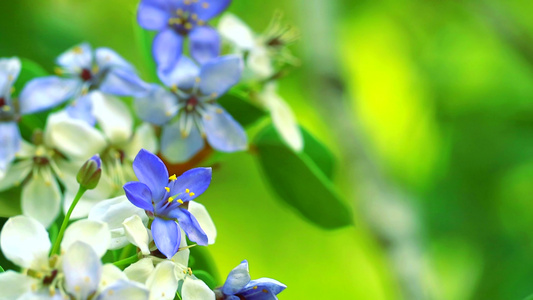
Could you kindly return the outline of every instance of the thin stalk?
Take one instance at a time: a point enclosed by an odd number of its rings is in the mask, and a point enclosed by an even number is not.
[[[83,195],[87,190],[87,189],[80,187],[66,215],[65,216],[56,240],[51,251],[51,254],[59,254],[60,244],[64,235],[65,231],[70,219],[72,213],[75,207]]]
[[[138,261],[138,259],[139,259],[137,254],[134,255],[129,257],[112,263],[116,266],[121,266],[131,264]]]

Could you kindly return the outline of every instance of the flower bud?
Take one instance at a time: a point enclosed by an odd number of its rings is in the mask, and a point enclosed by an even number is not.
[[[97,185],[100,179],[101,175],[101,160],[98,154],[96,154],[84,163],[77,175],[77,181],[81,187],[87,189],[87,190],[94,189]]]

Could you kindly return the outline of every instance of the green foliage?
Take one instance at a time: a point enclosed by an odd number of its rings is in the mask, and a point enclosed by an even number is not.
[[[332,167],[331,156],[324,146],[314,139],[307,145],[302,153],[296,153],[282,142],[274,127],[269,124],[257,137],[255,143],[257,147],[259,160],[265,175],[274,190],[282,200],[298,211],[306,218],[315,224],[324,228],[331,229],[352,225],[352,220],[350,208],[341,198],[334,186],[324,171],[331,173]],[[307,141],[311,141],[310,134],[306,133]]]
[[[245,127],[251,125],[260,119],[265,116],[265,112],[260,108],[239,96],[234,94],[230,94],[228,93],[218,99],[218,103],[223,106],[230,115],[240,124]]]
[[[195,270],[203,270],[199,273],[206,273],[200,275],[202,276],[206,274],[210,276],[210,280],[215,287],[220,281],[218,272],[216,268],[216,265],[211,255],[208,250],[204,247],[197,246],[190,248],[190,253],[189,266],[193,269],[194,275],[198,271],[194,271]],[[206,282],[211,288],[210,283]]]
[[[17,215],[21,215],[21,203],[20,205],[21,197],[21,187],[16,187],[0,193],[0,217],[6,218]]]
[[[195,276],[203,281],[208,285],[210,289],[215,289],[217,286],[215,279],[207,272],[202,270],[194,270],[193,273]]]
[[[140,52],[140,56],[142,57],[142,65],[141,69],[145,76],[145,78],[155,82],[159,81],[156,71],[157,70],[155,62],[152,57],[152,42],[154,37],[156,33],[152,31],[148,31],[138,26],[137,21],[135,16],[132,23],[134,34],[136,47],[133,48],[136,49]]]

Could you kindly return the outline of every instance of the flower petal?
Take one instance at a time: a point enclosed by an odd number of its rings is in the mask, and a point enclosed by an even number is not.
[[[128,239],[131,243],[139,248],[144,255],[149,255],[150,251],[149,247],[150,239],[147,229],[143,223],[142,219],[138,215],[134,215],[124,220],[123,225],[126,235]]]
[[[19,128],[15,122],[0,122],[0,179],[4,176],[7,169],[9,165],[15,157],[16,152],[20,149],[20,145],[21,139]]]
[[[144,149],[141,149],[137,155],[133,163],[133,169],[139,181],[147,185],[151,192],[153,198],[156,202],[162,198],[165,193],[165,188],[168,182],[169,178],[168,172],[166,167],[160,158]]]
[[[234,120],[232,116],[227,113],[220,105],[211,105],[202,119],[209,144],[214,148],[220,151],[227,152],[233,152],[247,149],[247,145],[248,143],[246,134],[241,125]]]
[[[197,220],[200,226],[207,236],[208,238],[208,244],[214,244],[217,236],[217,231],[214,223],[206,209],[205,206],[195,201],[190,201],[188,205],[188,210]]]
[[[83,242],[91,246],[98,257],[102,257],[108,249],[111,239],[108,227],[106,223],[92,220],[83,219],[73,223],[67,227],[61,245],[61,249],[66,250],[77,242]]]
[[[144,258],[136,262],[125,268],[124,273],[130,280],[144,284],[152,272],[153,272],[154,268],[153,262],[151,258]]]
[[[146,284],[150,291],[150,299],[166,299],[171,300],[175,298],[176,292],[178,288],[178,282],[177,278],[175,274],[175,268],[173,263],[169,261],[163,261],[157,265],[155,269],[152,273],[148,278]]]
[[[200,72],[200,91],[205,95],[211,95],[214,93],[219,96],[223,94],[240,80],[243,68],[243,63],[241,57],[236,55],[227,55],[212,60],[203,65]]]
[[[24,275],[11,270],[7,270],[6,272],[0,273],[0,286],[2,289],[2,294],[0,295],[0,299],[6,300],[11,299],[19,299],[20,296],[28,292],[32,291],[32,287],[36,287],[38,280],[29,276]]]
[[[197,26],[189,33],[190,49],[191,56],[200,64],[204,64],[214,58],[218,57],[220,53],[221,43],[220,37],[218,33],[214,28],[207,26]]]
[[[161,80],[166,86],[171,87],[175,86],[179,89],[183,90],[187,90],[191,89],[195,86],[196,82],[196,78],[199,76],[200,70],[196,63],[186,56],[182,55],[175,65],[166,72],[159,72],[159,76]]]
[[[148,223],[148,218],[143,209],[137,207],[128,201],[127,196],[120,196],[115,198],[101,201],[92,208],[88,216],[90,220],[100,221],[107,223],[109,229],[111,234],[111,243],[109,248],[112,250],[119,249],[129,244],[127,237],[122,224],[126,219],[132,216],[139,216],[144,224]]]
[[[158,142],[156,134],[154,128],[148,123],[143,123],[137,127],[133,136],[130,142],[125,145],[123,149],[125,151],[126,157],[133,161],[137,153],[143,148],[152,153],[157,153],[158,149]]]
[[[111,94],[119,96],[140,96],[145,95],[148,91],[149,85],[142,80],[133,70],[114,68],[108,71],[104,79],[100,84],[99,89],[103,92],[107,94]]]
[[[171,259],[177,266],[183,269],[186,269],[189,261],[190,252],[189,248],[184,248],[187,247],[187,241],[185,233],[181,228],[180,230],[181,236],[179,250]],[[185,249],[180,249],[183,248]]]
[[[195,168],[185,172],[169,185],[171,192],[169,192],[173,195],[181,193],[180,198],[184,201],[188,201],[194,199],[206,191],[210,184],[212,176],[212,168]],[[190,192],[186,192],[187,189]]]
[[[151,229],[153,238],[156,245],[160,252],[168,258],[170,258],[175,255],[179,248],[181,235],[179,229],[178,224],[173,220],[165,220],[156,217],[153,222]]]
[[[158,67],[158,70],[162,72],[166,72],[170,70],[177,62],[182,55],[183,47],[183,37],[177,33],[171,28],[167,28],[159,32],[154,39],[152,46],[152,51],[153,55]]]
[[[198,15],[198,19],[203,21],[207,21],[213,18],[223,12],[230,4],[232,0],[204,0],[195,3],[193,7],[194,12]]]
[[[45,139],[49,147],[55,148],[71,158],[86,160],[96,153],[100,153],[107,145],[105,138],[98,130],[92,127],[84,121],[75,119],[69,117],[66,112],[59,112],[50,115],[48,119],[45,134]]]
[[[206,283],[199,279],[194,278],[189,276],[184,281],[181,291],[181,295],[183,299],[201,299],[210,300],[208,299],[215,300],[215,294],[206,284]]]
[[[178,220],[179,226],[184,230],[188,237],[190,241],[194,242],[200,245],[204,246],[208,245],[208,238],[196,219],[190,212],[185,209],[178,208],[171,211],[169,214],[170,217]]]
[[[10,165],[4,177],[0,177],[0,192],[11,188],[20,185],[25,178],[27,177],[33,166],[33,160],[23,160]]]
[[[19,97],[20,111],[21,114],[31,114],[49,109],[59,105],[75,95],[80,90],[82,83],[79,79],[61,78],[54,76],[50,76],[48,77],[36,78],[27,83],[21,92]]]
[[[108,140],[113,143],[119,145],[126,143],[130,138],[132,134],[133,123],[133,119],[126,104],[118,98],[98,92],[92,92],[91,97],[93,104],[95,116],[98,121]]]
[[[222,288],[222,292],[227,295],[233,295],[237,293],[243,289],[251,280],[249,273],[248,264],[247,260],[244,260],[236,267],[230,272]]]
[[[160,0],[142,0],[138,7],[137,14],[137,20],[140,26],[145,29],[152,30],[161,30],[167,27],[170,17],[171,17],[169,3],[168,1]]]
[[[132,204],[140,208],[153,212],[152,195],[150,190],[147,185],[141,182],[128,182],[123,187],[127,198]]]
[[[58,185],[49,168],[42,168],[38,171],[37,171],[23,187],[21,196],[22,198],[21,202],[22,212],[27,216],[34,218],[47,228],[50,226],[57,217],[61,208],[61,192]]]
[[[98,290],[101,291],[105,289],[109,286],[120,280],[126,280],[128,279],[126,275],[116,266],[112,264],[109,263],[102,266],[102,272],[101,281],[100,279]]]
[[[126,281],[124,280],[120,280],[107,288],[101,293],[97,300],[120,300],[124,299],[133,300],[144,300],[148,299],[149,295],[149,291],[143,285],[133,282]]]
[[[82,69],[91,69],[92,65],[93,57],[92,50],[91,46],[87,43],[82,43],[71,48],[59,56],[56,61],[58,65],[64,68],[73,73],[78,73]]]
[[[195,125],[192,128],[187,137],[183,138],[180,127],[179,120],[178,120],[168,125],[163,127],[163,132],[161,135],[161,152],[165,157],[165,159],[171,163],[179,163],[187,161],[197,153],[204,148],[204,140]]]
[[[65,278],[65,290],[77,299],[88,299],[88,296],[96,291],[101,278],[102,266],[99,256],[94,251],[92,247],[83,242],[78,241],[68,246],[68,249],[62,257],[62,268]]]
[[[11,92],[11,88],[16,80],[20,72],[21,68],[21,64],[20,60],[16,57],[6,58],[0,59],[0,97],[5,97],[10,96]]]
[[[90,93],[82,96],[73,101],[68,105],[66,106],[65,110],[71,118],[83,120],[92,127],[96,123],[96,119],[94,116],[93,105],[91,97],[93,93]]]
[[[105,47],[95,49],[95,59],[96,63],[101,70],[112,68],[119,68],[132,71],[134,70],[134,67],[117,53],[113,50]]]
[[[244,76],[247,79],[260,80],[264,80],[274,75],[275,70],[273,66],[271,54],[269,52],[265,47],[257,47],[248,54],[246,61],[246,67]]]
[[[286,286],[278,281],[268,278],[261,278],[259,279],[250,281],[244,289],[245,290],[239,293],[242,296],[247,299],[259,299],[264,300],[271,299],[273,300],[278,299],[274,296],[285,290]]]
[[[51,246],[48,234],[43,226],[37,221],[31,218],[24,216],[16,216],[9,219],[4,225],[0,234],[0,243],[3,254],[12,262],[24,268],[32,268],[38,270],[43,269],[42,266],[48,266],[48,256]]]
[[[224,38],[228,40],[238,48],[242,50],[249,50],[253,49],[255,45],[255,41],[254,34],[250,28],[241,20],[233,14],[229,13],[225,13],[220,19],[218,25],[218,29],[220,33]]]
[[[177,113],[180,107],[178,104],[177,96],[170,92],[169,92],[157,85],[152,85],[148,93],[144,96],[135,98],[134,106],[137,114],[142,120],[157,125],[163,125],[172,119]]]

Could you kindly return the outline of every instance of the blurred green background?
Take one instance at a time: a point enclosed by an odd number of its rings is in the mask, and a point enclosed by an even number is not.
[[[272,277],[288,285],[288,289],[279,296],[284,299],[522,299],[533,292],[533,27],[532,1],[342,0],[282,0],[260,1],[235,0],[229,9],[259,32],[265,29],[276,10],[284,11],[285,21],[300,28],[301,38],[292,48],[294,55],[301,58],[301,66],[280,82],[281,94],[291,106],[301,124],[332,150],[338,161],[334,182],[353,209],[356,226],[330,231],[313,226],[278,200],[265,181],[253,153],[230,154],[216,169],[211,187],[200,200],[206,205],[218,229],[217,243],[209,248],[222,277],[244,259],[249,259],[252,277]],[[95,47],[108,46],[136,65],[147,81],[151,72],[136,41],[135,12],[137,0],[17,0],[0,3],[0,57],[17,56],[34,60],[52,72],[56,56],[75,44],[86,41]],[[328,199],[319,199],[323,205],[328,205]]]

